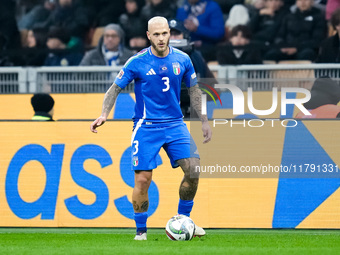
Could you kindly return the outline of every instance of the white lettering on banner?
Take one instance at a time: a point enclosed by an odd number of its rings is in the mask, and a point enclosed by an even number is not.
[[[302,112],[306,115],[312,115],[302,104],[309,101],[311,97],[310,91],[306,89],[302,88],[281,88],[281,115],[286,115],[286,109],[287,105],[291,104],[296,106]],[[245,114],[244,107],[245,102],[244,95],[241,89],[234,85],[228,84],[216,84],[214,88],[223,89],[228,89],[232,93],[233,101],[233,115],[241,115]],[[272,93],[272,104],[270,109],[264,110],[259,110],[254,108],[253,101],[253,93],[252,88],[249,87],[247,90],[248,94],[247,104],[249,109],[252,114],[264,116],[272,114],[276,110],[278,105],[278,101],[277,88],[274,87]],[[293,99],[287,98],[287,93],[301,93],[306,96],[302,98],[295,98]],[[207,113],[206,95],[202,95],[202,113]]]

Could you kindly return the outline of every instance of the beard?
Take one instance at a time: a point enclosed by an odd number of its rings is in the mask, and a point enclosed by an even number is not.
[[[157,45],[151,40],[150,41],[151,45],[154,49],[159,55],[164,55],[161,53],[163,53],[168,49],[169,43],[170,38],[169,37],[166,43],[165,41],[165,46],[167,47],[161,48]]]

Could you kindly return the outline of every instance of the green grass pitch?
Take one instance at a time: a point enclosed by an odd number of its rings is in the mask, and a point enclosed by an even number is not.
[[[121,229],[73,228],[0,228],[0,255],[17,255],[34,254],[38,255],[63,254],[67,255],[78,254],[92,254],[96,255],[107,254],[214,254],[300,254],[340,254],[340,230],[270,230],[226,229],[208,229],[205,237],[199,238],[195,238],[191,241],[183,242],[170,241],[166,235],[164,229],[148,229],[148,241],[134,241],[133,238],[135,233],[135,229]]]

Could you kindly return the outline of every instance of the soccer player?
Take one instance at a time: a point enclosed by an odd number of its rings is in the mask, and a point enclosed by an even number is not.
[[[112,85],[105,94],[101,116],[91,124],[91,132],[97,133],[96,128],[105,123],[119,93],[134,79],[136,101],[135,112],[133,117],[134,127],[131,141],[133,168],[135,172],[135,184],[132,197],[137,233],[134,240],[147,240],[147,229],[146,225],[148,205],[148,189],[152,179],[152,170],[157,167],[156,158],[162,146],[166,151],[174,168],[180,166],[185,174],[180,186],[179,192],[180,198],[178,208],[178,214],[183,214],[189,216],[193,206],[193,201],[198,187],[198,175],[191,175],[199,165],[200,161],[197,149],[183,120],[180,105],[180,93],[182,79],[188,88],[192,105],[202,122],[202,128],[204,139],[203,144],[211,140],[212,132],[206,116],[201,114],[201,92],[197,84],[196,74],[190,59],[188,55],[174,48],[169,45],[170,31],[167,20],[163,17],[156,16],[148,21],[148,27],[147,36],[151,43],[150,47],[141,51],[127,61]],[[195,235],[200,236],[205,235],[205,231],[200,227],[196,226]]]

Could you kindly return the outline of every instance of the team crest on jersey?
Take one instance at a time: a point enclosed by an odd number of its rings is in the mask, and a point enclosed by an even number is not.
[[[139,160],[138,161],[138,156],[134,156],[133,159],[133,166],[138,166]]]
[[[180,64],[177,62],[176,62],[172,64],[173,66],[173,70],[175,75],[179,75],[181,71],[180,68]]]
[[[118,79],[121,79],[124,74],[124,71],[122,70],[120,70],[119,74],[117,76]]]

